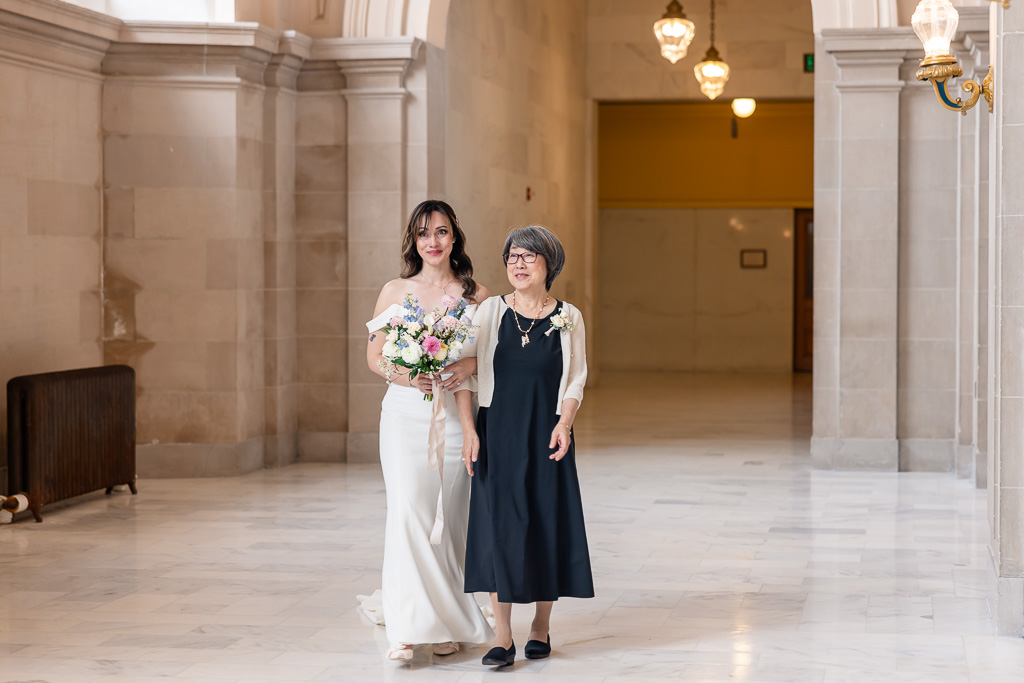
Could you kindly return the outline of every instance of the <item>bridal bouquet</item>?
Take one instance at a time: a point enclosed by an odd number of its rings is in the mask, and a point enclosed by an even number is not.
[[[421,374],[432,375],[438,373],[448,364],[457,360],[464,344],[472,339],[475,328],[465,314],[467,304],[464,299],[445,295],[441,301],[441,307],[428,312],[418,305],[418,300],[411,294],[407,294],[401,311],[380,330],[387,337],[381,353],[385,360],[378,361],[378,365],[385,373],[389,380],[397,367],[410,369],[410,380]],[[425,393],[424,400],[431,401],[434,396]]]

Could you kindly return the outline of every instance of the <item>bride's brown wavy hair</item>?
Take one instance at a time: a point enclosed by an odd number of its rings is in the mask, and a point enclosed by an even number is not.
[[[454,239],[450,259],[450,263],[453,273],[463,286],[464,298],[474,303],[478,286],[473,277],[473,268],[472,263],[466,251],[466,239],[453,208],[442,200],[427,200],[422,202],[413,210],[403,235],[402,249],[403,268],[401,278],[410,278],[420,273],[424,262],[418,252],[416,243],[418,230],[428,223],[433,214],[438,213],[443,215],[452,231]]]

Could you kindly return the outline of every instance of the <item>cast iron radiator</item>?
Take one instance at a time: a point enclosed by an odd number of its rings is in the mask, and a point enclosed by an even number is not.
[[[104,488],[108,494],[116,484],[127,484],[136,495],[135,422],[135,372],[126,364],[100,367],[22,376],[11,379],[7,385],[8,435],[8,494],[27,493],[30,507],[37,521],[41,521],[41,506]]]

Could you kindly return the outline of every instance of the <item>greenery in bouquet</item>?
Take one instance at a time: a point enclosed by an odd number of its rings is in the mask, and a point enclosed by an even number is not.
[[[378,366],[384,371],[389,383],[398,367],[409,370],[409,379],[414,379],[420,374],[435,375],[441,372],[445,366],[457,360],[465,343],[472,341],[475,328],[466,315],[466,300],[448,295],[442,297],[441,306],[429,312],[419,306],[418,300],[410,294],[406,294],[401,312],[391,318],[381,330],[386,339],[382,351],[383,360],[378,361]],[[430,401],[434,397],[425,393],[424,399]]]

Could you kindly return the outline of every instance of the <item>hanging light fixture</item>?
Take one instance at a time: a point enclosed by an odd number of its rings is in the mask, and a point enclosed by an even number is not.
[[[653,31],[661,47],[661,54],[673,64],[687,55],[687,49],[695,34],[695,26],[692,21],[688,20],[683,12],[683,8],[677,0],[671,0],[662,18],[654,23]]]
[[[756,108],[756,101],[751,98],[734,98],[731,104],[731,108],[734,115],[731,121],[731,138],[738,138],[738,120],[742,118],[744,119],[750,117],[754,112]]]
[[[734,115],[740,118],[748,118],[753,114],[756,108],[756,101],[751,98],[737,98],[732,101],[731,106]]]
[[[696,78],[700,84],[700,89],[709,99],[713,100],[723,93],[731,68],[723,61],[714,45],[715,29],[715,0],[711,0],[710,7],[710,46],[703,60],[693,68]]]
[[[923,44],[925,56],[920,62],[921,67],[915,75],[918,80],[931,82],[935,92],[942,105],[948,109],[964,114],[976,105],[980,97],[984,96],[989,106],[989,111],[993,111],[993,94],[992,85],[993,71],[991,65],[987,76],[980,84],[973,80],[968,80],[962,84],[962,89],[970,95],[965,103],[961,98],[952,99],[946,88],[948,81],[963,74],[962,69],[951,53],[951,44],[959,22],[959,14],[949,0],[920,0],[912,17],[912,27]]]

